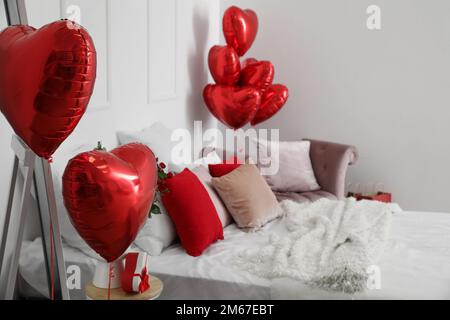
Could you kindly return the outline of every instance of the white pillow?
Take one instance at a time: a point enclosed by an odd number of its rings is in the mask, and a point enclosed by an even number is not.
[[[312,164],[310,157],[310,141],[304,141],[282,142],[260,140],[258,148],[258,157],[257,164],[260,169],[262,174],[273,191],[282,192],[307,192],[319,190],[320,187],[315,177]]]
[[[159,162],[164,162],[167,166],[169,170],[173,170],[173,162],[171,159],[171,154],[173,147],[177,144],[171,140],[172,130],[168,128],[161,123],[157,122],[146,128],[142,130],[133,132],[119,131],[117,134],[119,142],[121,145],[129,143],[136,142],[142,143],[146,145],[153,151],[154,155],[158,158]]]
[[[168,247],[175,242],[177,235],[173,222],[161,202],[158,194],[158,205],[161,211],[161,214],[151,214],[150,218],[148,218],[146,223],[138,235],[134,243],[137,246],[152,256],[160,255],[164,249]]]
[[[214,188],[211,181],[212,177],[209,172],[207,165],[199,165],[192,169],[192,171],[198,178],[205,188],[217,212],[219,218],[222,224],[223,229],[234,221],[233,220],[230,214],[225,205],[218,194]]]

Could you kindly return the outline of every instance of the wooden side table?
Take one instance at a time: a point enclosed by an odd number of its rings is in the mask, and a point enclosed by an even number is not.
[[[110,300],[154,300],[158,298],[162,292],[163,288],[163,282],[158,278],[154,276],[150,276],[150,288],[143,293],[128,293],[124,292],[121,288],[115,288],[110,290]],[[86,295],[89,300],[108,300],[108,289],[99,288],[94,286],[92,282],[86,285]]]

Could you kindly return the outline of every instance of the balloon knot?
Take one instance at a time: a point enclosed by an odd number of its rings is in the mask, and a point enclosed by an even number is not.
[[[106,151],[106,148],[104,148],[101,141],[98,141],[97,144],[96,148],[94,150],[102,151]]]

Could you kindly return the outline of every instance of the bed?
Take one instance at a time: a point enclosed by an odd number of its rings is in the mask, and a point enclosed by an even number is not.
[[[231,225],[224,229],[225,240],[216,243],[206,250],[201,257],[195,258],[188,256],[180,245],[176,244],[167,249],[159,256],[151,257],[150,264],[150,272],[163,280],[165,288],[160,299],[325,299],[450,299],[450,214],[422,212],[402,212],[394,214],[391,232],[387,248],[379,264],[380,276],[380,288],[367,290],[356,295],[340,294],[311,288],[297,281],[286,278],[278,278],[271,280],[252,275],[233,266],[233,260],[238,251],[256,246],[263,246],[271,233],[281,233],[285,231],[283,218],[270,223],[257,233],[246,233]],[[47,296],[47,285],[39,238],[24,244],[23,251],[20,262],[21,294],[27,298],[37,294]],[[70,290],[71,299],[85,299],[84,287],[87,282],[91,281],[96,263],[96,259],[89,257],[77,249],[65,245],[64,250],[66,266],[75,265],[79,266],[81,271],[81,287]]]

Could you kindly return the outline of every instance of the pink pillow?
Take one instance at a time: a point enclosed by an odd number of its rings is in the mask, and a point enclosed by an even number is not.
[[[223,227],[225,227],[232,223],[233,221],[231,216],[224,204],[217,193],[214,189],[211,182],[212,177],[206,167],[202,165],[200,165],[193,169],[193,172],[202,183],[209,195],[214,205],[218,215]]]
[[[264,179],[260,174],[256,166],[252,164],[244,164],[230,173],[219,178],[212,178],[212,183],[231,214],[237,225],[241,228],[249,230],[257,229],[263,226],[268,222],[276,218],[282,214],[282,210],[277,201],[275,196]]]
[[[266,166],[278,167],[278,171],[272,174],[265,175],[263,169],[262,172],[268,184],[273,191],[282,192],[309,192],[321,189],[315,177],[310,157],[310,141],[279,142],[259,141],[258,146],[258,160],[257,164],[260,169]]]

